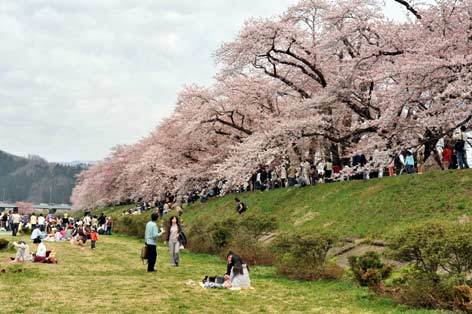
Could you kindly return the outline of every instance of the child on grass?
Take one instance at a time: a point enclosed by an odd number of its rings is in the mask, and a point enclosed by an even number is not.
[[[98,241],[99,237],[97,231],[95,227],[94,226],[91,230],[91,232],[89,234],[91,242],[91,249],[95,249],[96,247],[96,242]]]

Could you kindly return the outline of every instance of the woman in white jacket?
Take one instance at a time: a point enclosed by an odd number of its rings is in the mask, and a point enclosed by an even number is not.
[[[242,259],[238,255],[234,254],[228,254],[228,262],[232,265],[229,277],[225,276],[225,280],[224,287],[228,289],[247,289],[251,287],[251,283],[249,275],[249,269],[247,265],[243,263]]]

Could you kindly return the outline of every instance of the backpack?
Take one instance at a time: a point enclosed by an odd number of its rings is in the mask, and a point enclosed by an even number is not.
[[[238,212],[241,214],[245,212],[247,209],[247,207],[245,203],[241,202],[241,206],[240,210],[238,207]]]
[[[461,139],[462,140],[457,140],[454,146],[454,149],[457,151],[463,151],[465,147],[465,141]]]
[[[216,276],[205,276],[205,277],[202,281],[203,283],[212,282],[210,283],[223,284],[224,282],[224,277]]]

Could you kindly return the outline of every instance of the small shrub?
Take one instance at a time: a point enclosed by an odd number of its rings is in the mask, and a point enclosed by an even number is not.
[[[455,309],[468,312],[472,311],[472,294],[465,278],[472,270],[472,223],[454,223],[438,221],[434,221],[423,224],[410,226],[393,237],[389,244],[389,255],[399,260],[412,263],[411,267],[401,280],[397,280],[397,292],[394,297],[401,303],[418,307],[449,309]]]
[[[0,250],[6,250],[8,248],[9,242],[8,240],[4,239],[0,239]]]
[[[227,247],[232,239],[237,230],[237,220],[231,217],[229,217],[222,220],[213,223],[207,227],[206,232],[211,235],[212,242],[212,246],[216,252],[221,252],[223,248]]]
[[[144,238],[145,226],[148,221],[150,221],[150,217],[151,213],[144,213],[146,214],[134,215],[128,215],[119,217],[114,220],[114,225],[113,229],[115,233],[119,233],[140,238]]]
[[[353,273],[356,280],[361,286],[377,287],[384,279],[388,278],[392,271],[392,266],[383,264],[378,253],[374,252],[367,252],[363,255],[358,257],[356,256],[350,256],[348,260],[349,262],[350,268]]]
[[[251,212],[238,217],[233,226],[232,233],[226,246],[222,253],[225,253],[230,250],[238,253],[245,261],[251,265],[272,265],[274,262],[274,256],[267,246],[267,245],[261,242],[261,237],[268,235],[272,232],[277,229],[277,221],[275,216],[268,215],[255,212]]]
[[[472,313],[472,288],[468,285],[459,285],[454,288],[453,301],[453,306],[454,310],[456,310],[468,313]]]
[[[248,263],[252,265],[257,264],[262,264],[267,265],[272,264],[274,259],[273,255],[260,241],[261,237],[268,234],[277,228],[276,217],[255,213],[240,216],[232,215],[211,221],[208,217],[202,217],[194,220],[189,228],[187,236],[189,241],[188,247],[192,252],[219,254],[223,257],[230,250],[236,252]]]
[[[422,272],[415,275],[407,280],[407,284],[401,287],[398,291],[398,293],[395,297],[400,303],[415,307],[432,308],[451,309],[453,304],[453,287],[449,286],[446,281],[439,276],[427,274]]]
[[[342,278],[342,277],[344,273],[344,269],[335,263],[333,263],[327,262],[323,267],[320,272],[319,277],[320,279],[329,280],[336,280]]]
[[[194,222],[188,229],[186,234],[188,239],[187,248],[191,251],[197,253],[205,253],[210,254],[215,253],[215,249],[213,246],[213,242],[211,236],[207,232],[204,218],[200,218]]]
[[[325,268],[326,258],[328,250],[334,245],[336,239],[333,235],[327,234],[305,234],[293,233],[278,236],[272,245],[272,249],[276,257],[276,266],[278,273],[286,276],[292,279],[297,279],[314,280],[322,278],[322,275]]]
[[[462,275],[472,271],[472,223],[462,224],[436,221],[409,227],[399,233],[392,238],[389,244],[389,251],[388,255],[394,259],[405,262],[412,262],[418,270],[425,273],[434,274],[440,270],[451,275]]]
[[[232,239],[236,229],[236,222],[235,218],[225,218],[221,220],[215,221],[209,224],[207,217],[200,217],[195,220],[188,228],[186,233],[188,241],[187,247],[193,252],[198,253],[219,254],[227,247]]]
[[[240,232],[245,234],[252,238],[258,240],[262,237],[268,235],[272,232],[276,230],[278,226],[276,217],[274,216],[253,212],[244,214],[240,217],[238,225]]]
[[[222,250],[221,255],[222,257],[226,257],[226,253],[229,251],[237,252],[239,256],[241,256],[245,262],[251,265],[273,265],[275,258],[273,253],[269,249],[269,248],[251,235],[240,231],[234,235],[228,246]]]

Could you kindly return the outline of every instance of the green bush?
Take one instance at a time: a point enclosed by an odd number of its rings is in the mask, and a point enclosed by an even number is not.
[[[394,259],[405,262],[412,262],[417,270],[425,273],[434,274],[440,271],[453,275],[462,275],[472,271],[472,224],[463,224],[438,221],[434,221],[423,224],[415,225],[407,228],[396,235],[389,242],[389,250],[388,255]]]
[[[212,246],[215,250],[216,253],[218,253],[224,248],[228,246],[233,237],[237,232],[238,226],[238,222],[235,218],[231,217],[227,217],[223,219],[212,223],[207,227],[206,232],[211,235],[212,242]]]
[[[472,291],[465,277],[472,272],[472,224],[468,223],[463,224],[438,221],[433,221],[427,223],[410,226],[401,231],[390,240],[388,254],[393,258],[405,262],[411,263],[413,267],[408,270],[397,283],[395,297],[401,303],[413,306],[430,308],[453,309],[470,312],[472,308]]]
[[[333,247],[338,238],[331,234],[313,234],[291,233],[289,234],[282,234],[277,237],[272,245],[272,249],[276,257],[276,267],[279,274],[284,275],[292,279],[314,280],[323,278],[326,266],[326,259],[329,249]]]
[[[193,221],[188,228],[188,248],[193,252],[218,254],[224,257],[229,250],[236,252],[250,265],[259,264],[269,265],[273,263],[274,258],[272,253],[268,250],[265,244],[260,241],[262,237],[268,235],[277,228],[276,218],[272,216],[255,212],[242,215],[233,215],[225,216],[215,221],[213,217],[201,217]]]
[[[204,253],[211,254],[215,253],[215,249],[213,245],[213,240],[211,235],[207,233],[207,227],[205,218],[202,217],[195,220],[193,224],[186,230],[187,240],[188,238],[187,248],[191,251],[197,253]]]
[[[4,239],[0,239],[0,250],[6,250],[8,248],[9,242],[8,240]]]
[[[264,236],[268,235],[277,229],[278,225],[276,217],[271,215],[262,214],[254,212],[250,212],[240,216],[238,223],[240,231],[248,236],[257,240],[259,240]]]
[[[232,238],[228,245],[220,252],[221,257],[226,257],[227,252],[231,251],[235,252],[242,257],[244,261],[250,265],[273,265],[275,258],[273,253],[269,249],[267,245],[262,243],[258,238],[254,238],[251,234],[238,231]]]
[[[472,313],[472,287],[465,283],[464,277],[459,276],[439,275],[433,275],[421,272],[407,279],[407,283],[399,287],[395,296],[398,302],[408,305],[416,307],[432,308],[459,311],[468,313]]]
[[[144,238],[145,226],[150,219],[151,212],[146,213],[138,215],[128,215],[117,217],[114,222],[113,232],[133,236],[140,238]]]
[[[227,243],[222,252],[223,255],[230,251],[237,252],[245,261],[251,265],[272,265],[274,261],[274,256],[267,246],[267,245],[261,242],[262,237],[269,235],[278,228],[276,217],[255,212],[250,212],[238,217],[233,226],[232,232]]]
[[[386,265],[382,262],[379,254],[375,252],[367,252],[361,256],[350,256],[348,259],[351,271],[352,271],[357,282],[362,286],[377,287],[384,280],[388,278],[391,273],[393,269],[391,265]]]
[[[423,272],[419,272],[407,279],[406,284],[399,287],[397,295],[395,297],[399,303],[405,304],[410,306],[428,308],[452,309],[453,305],[453,300],[454,284],[450,284],[447,279],[437,275],[433,275]]]

